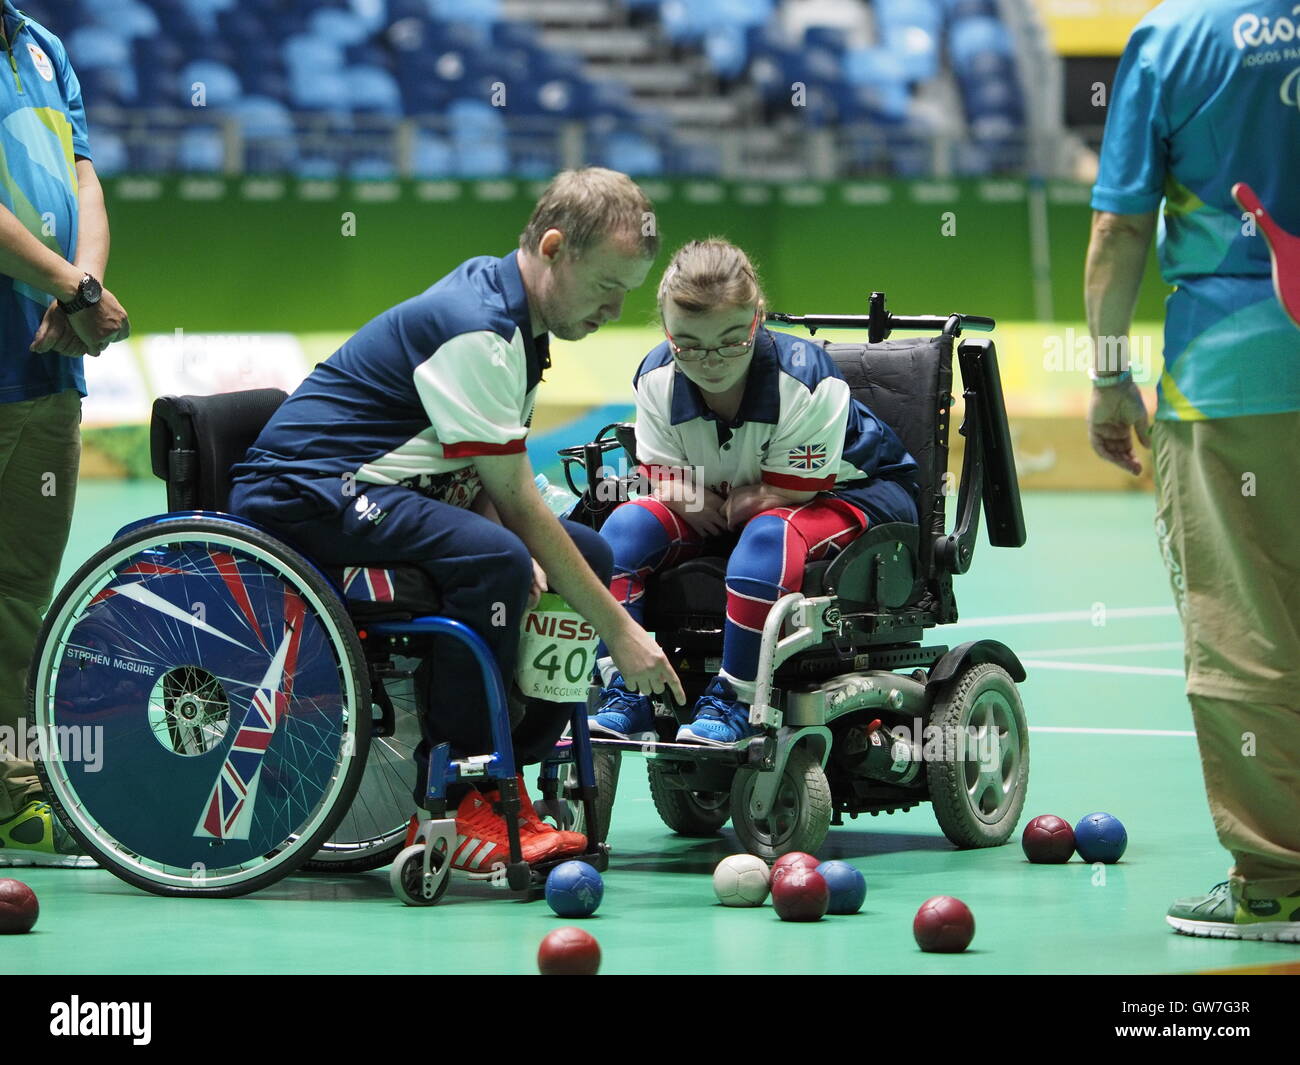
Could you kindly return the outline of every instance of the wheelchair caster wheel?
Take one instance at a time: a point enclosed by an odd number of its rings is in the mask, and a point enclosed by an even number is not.
[[[446,857],[436,851],[430,855],[430,868],[428,874],[424,872],[425,844],[416,844],[402,850],[394,861],[390,871],[390,885],[396,897],[406,904],[412,906],[431,906],[438,902],[448,887],[450,870],[445,867]]]

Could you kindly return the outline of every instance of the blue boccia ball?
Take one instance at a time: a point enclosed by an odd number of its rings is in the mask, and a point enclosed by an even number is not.
[[[852,865],[840,860],[829,860],[817,866],[816,871],[823,877],[829,889],[829,900],[828,913],[838,915],[848,915],[857,913],[864,902],[867,891],[867,886],[864,875]]]
[[[1105,812],[1096,812],[1087,815],[1079,821],[1074,830],[1076,851],[1085,862],[1117,863],[1124,853],[1127,845],[1127,833],[1122,823],[1114,816]]]
[[[590,916],[598,907],[602,899],[604,887],[602,878],[596,869],[582,861],[569,861],[556,866],[550,873],[545,884],[545,898],[551,909],[559,916],[572,918]]]

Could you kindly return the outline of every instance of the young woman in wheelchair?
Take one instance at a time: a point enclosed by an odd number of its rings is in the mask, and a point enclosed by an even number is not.
[[[831,359],[814,343],[763,327],[765,302],[755,269],[743,250],[719,239],[690,242],[677,253],[662,277],[657,300],[666,340],[647,355],[635,375],[637,458],[652,490],[616,508],[600,531],[615,551],[612,593],[640,623],[647,580],[656,572],[706,551],[728,555],[726,619],[721,670],[695,704],[692,722],[679,728],[677,742],[726,747],[753,735],[748,715],[755,688],[761,635],[766,617],[776,599],[801,587],[805,563],[833,556],[874,522],[917,521],[915,462],[895,433],[855,399]],[[630,739],[653,731],[654,709],[650,697],[629,691],[602,647],[598,664],[603,689],[592,732]]]

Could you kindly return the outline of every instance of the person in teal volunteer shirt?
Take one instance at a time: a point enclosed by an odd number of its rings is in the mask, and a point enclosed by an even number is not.
[[[0,70],[0,350],[0,865],[87,866],[95,863],[81,854],[52,813],[29,759],[25,691],[28,669],[42,617],[50,602],[71,523],[80,452],[80,402],[86,391],[80,356],[99,354],[107,345],[130,334],[122,304],[102,285],[109,249],[109,231],[103,196],[91,159],[80,87],[59,38],[3,0],[0,18],[5,53]]]
[[[1122,56],[1113,87],[1092,204],[1095,212],[1085,280],[1087,311],[1097,356],[1089,422],[1096,453],[1134,474],[1142,471],[1131,438],[1153,448],[1157,491],[1156,532],[1184,629],[1186,681],[1214,827],[1234,862],[1227,879],[1208,892],[1175,900],[1165,919],[1179,933],[1209,937],[1300,942],[1300,551],[1295,543],[1295,488],[1300,469],[1300,334],[1275,294],[1269,249],[1253,215],[1242,211],[1233,198],[1233,185],[1245,182],[1284,230],[1300,234],[1300,7],[1292,0],[1167,0],[1140,21]],[[1153,426],[1129,370],[1126,347],[1113,338],[1127,338],[1151,237],[1156,230],[1161,274],[1174,288],[1166,303],[1164,359]]]

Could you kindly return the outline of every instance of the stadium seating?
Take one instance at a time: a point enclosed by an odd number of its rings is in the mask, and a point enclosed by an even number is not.
[[[225,171],[232,140],[221,132],[223,119],[243,130],[244,168],[357,178],[543,176],[562,165],[559,128],[568,122],[583,130],[587,159],[643,174],[716,172],[722,152],[706,138],[680,139],[668,111],[644,105],[610,67],[588,70],[580,52],[547,46],[539,26],[505,17],[500,0],[34,0],[23,9],[64,37],[95,125],[97,161],[116,170],[168,165],[190,172]],[[935,132],[917,113],[917,99],[942,82],[955,88],[970,147],[964,166],[997,169],[1025,125],[1025,107],[1013,42],[993,0],[857,0],[851,5],[810,0],[610,0],[610,8],[674,61],[709,72],[723,88],[759,103],[747,123],[792,122],[807,129],[836,128],[841,139],[864,138],[859,157],[878,159],[884,142],[895,173],[923,172],[931,153],[915,147]],[[132,132],[130,109],[170,110],[180,115],[166,149]],[[394,133],[401,121],[417,123],[400,153]],[[356,142],[321,144],[324,129]],[[190,112],[205,107],[201,125]]]

